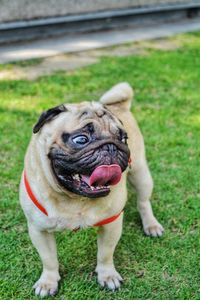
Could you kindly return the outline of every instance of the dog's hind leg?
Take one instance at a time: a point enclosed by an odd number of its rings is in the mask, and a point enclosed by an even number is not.
[[[53,233],[51,233],[40,231],[34,226],[29,224],[29,234],[31,238],[33,244],[37,250],[39,254],[42,261],[43,266],[43,270],[41,276],[34,286],[35,292],[36,295],[42,297],[56,295],[58,287],[58,282],[60,278],[59,272],[58,270],[59,266],[58,265],[56,245]]]
[[[164,230],[162,226],[157,220],[154,215],[153,212],[150,201],[151,193],[152,195],[153,185],[153,181],[146,161],[145,156],[142,161],[141,160],[139,165],[133,167],[129,173],[128,178],[132,185],[135,187],[137,195],[137,205],[142,221],[144,231],[146,235],[153,236],[153,237],[160,236],[163,234]]]

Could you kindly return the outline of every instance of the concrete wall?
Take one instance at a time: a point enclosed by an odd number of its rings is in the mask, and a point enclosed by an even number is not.
[[[22,20],[28,20],[42,18],[59,16],[75,14],[80,14],[89,12],[110,10],[111,9],[129,8],[146,6],[157,5],[176,4],[197,2],[199,1],[185,0],[120,0],[122,1],[116,0],[0,0],[0,23],[6,22],[10,22]]]

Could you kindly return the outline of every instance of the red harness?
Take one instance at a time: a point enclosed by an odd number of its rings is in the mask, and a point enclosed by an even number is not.
[[[30,198],[37,208],[43,213],[47,216],[48,216],[48,212],[47,211],[37,199],[34,195],[31,188],[29,183],[27,179],[25,171],[24,172],[24,182],[26,189],[27,192]],[[116,215],[112,216],[94,224],[93,226],[102,226],[110,223],[114,221],[120,216],[123,211],[122,211]]]

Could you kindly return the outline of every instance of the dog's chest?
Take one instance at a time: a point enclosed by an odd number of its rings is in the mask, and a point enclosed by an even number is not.
[[[126,187],[126,179],[124,175],[120,186],[116,186],[110,194],[109,197],[105,197],[91,200],[91,199],[84,198],[77,201],[66,200],[66,198],[60,200],[53,205],[52,201],[48,210],[49,214],[44,223],[43,224],[43,229],[50,231],[59,231],[67,229],[71,230],[75,230],[81,228],[86,228],[91,227],[105,219],[109,218],[117,214],[123,210],[127,198]]]
[[[88,204],[83,202],[83,203],[76,205],[62,207],[62,204],[58,210],[58,205],[55,209],[51,210],[43,226],[45,226],[45,229],[49,231],[59,231],[67,229],[71,230],[75,230],[80,228],[84,228],[91,227],[100,220],[107,217],[108,215],[112,214],[112,208],[110,211],[109,205],[104,206],[100,205],[94,205]]]
[[[72,216],[61,216],[63,215],[49,217],[48,220],[48,227],[47,229],[49,232],[54,231],[61,231],[66,229],[73,230],[77,230],[77,229],[90,227],[95,223],[92,223],[92,220],[95,220],[95,217],[92,218],[90,214],[90,216],[85,215],[81,212],[77,213]]]

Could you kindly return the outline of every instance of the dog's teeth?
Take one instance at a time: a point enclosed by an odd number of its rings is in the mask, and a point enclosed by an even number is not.
[[[74,175],[73,176],[74,181],[75,180],[80,181],[79,176],[80,175],[76,174]]]
[[[106,189],[104,188],[109,188],[109,186],[99,186],[93,187],[95,186],[90,186],[90,187],[92,191],[97,190]]]

